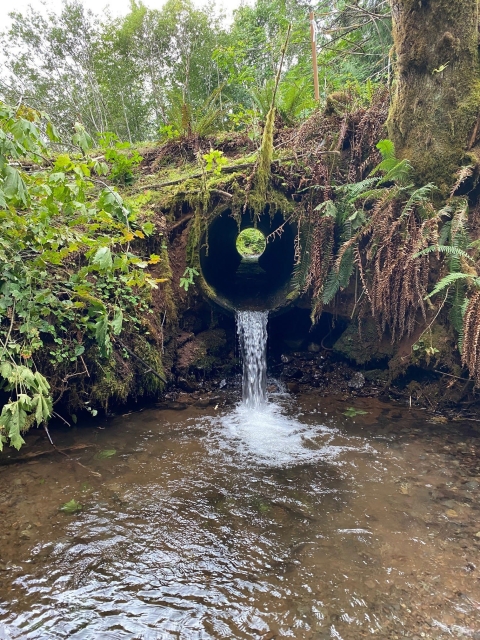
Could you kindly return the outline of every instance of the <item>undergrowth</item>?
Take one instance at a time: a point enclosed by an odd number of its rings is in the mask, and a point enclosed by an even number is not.
[[[33,424],[45,424],[55,412],[53,393],[61,397],[77,376],[90,377],[88,355],[93,349],[96,359],[106,367],[122,334],[145,331],[144,315],[148,314],[151,291],[164,279],[155,277],[151,272],[162,259],[158,254],[143,255],[134,250],[137,242],[155,233],[154,223],[141,217],[104,178],[116,164],[109,165],[93,155],[92,142],[81,125],[77,124],[72,143],[78,151],[53,155],[51,149],[58,139],[55,129],[44,115],[25,107],[14,109],[0,102],[0,217],[2,228],[0,243],[0,387],[6,400],[0,416],[0,449],[7,440],[17,449],[24,443],[21,434]],[[78,400],[79,408],[88,408],[88,393]]]

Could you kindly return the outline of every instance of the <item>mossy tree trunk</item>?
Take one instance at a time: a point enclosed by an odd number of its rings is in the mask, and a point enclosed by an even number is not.
[[[467,156],[480,137],[480,75],[478,25],[478,0],[390,0],[393,14],[393,32],[397,62],[396,85],[388,122],[389,137],[395,142],[398,156],[411,160],[420,183],[433,182],[446,193],[453,182],[453,176],[459,165],[472,162]]]

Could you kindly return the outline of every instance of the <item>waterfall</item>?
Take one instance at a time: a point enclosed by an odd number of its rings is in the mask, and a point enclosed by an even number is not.
[[[236,315],[237,329],[243,363],[243,401],[245,406],[249,408],[258,408],[266,403],[266,352],[268,311],[238,311]]]

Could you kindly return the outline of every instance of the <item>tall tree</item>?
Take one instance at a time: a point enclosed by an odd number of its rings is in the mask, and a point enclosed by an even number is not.
[[[397,62],[395,93],[388,123],[389,135],[395,143],[398,154],[411,160],[420,182],[434,182],[446,193],[452,182],[454,173],[460,164],[472,162],[466,154],[476,146],[480,132],[480,69],[478,47],[478,0],[391,0],[393,19],[393,32]]]

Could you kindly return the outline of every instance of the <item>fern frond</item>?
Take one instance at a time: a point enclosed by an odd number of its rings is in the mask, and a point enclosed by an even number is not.
[[[409,180],[412,173],[412,166],[408,160],[404,159],[396,163],[394,167],[387,172],[385,176],[381,180],[379,184],[389,182],[394,182],[400,184],[405,184]]]
[[[346,184],[336,189],[336,192],[344,195],[345,199],[346,199],[350,202],[355,202],[358,198],[363,197],[363,194],[372,186],[377,184],[379,179],[377,178],[368,178],[364,180],[356,183]]]
[[[382,171],[387,173],[395,169],[395,167],[401,162],[395,157],[390,157],[383,160],[371,171],[370,175],[374,175]]]
[[[321,299],[323,304],[329,304],[334,298],[340,288],[339,275],[335,268],[332,268],[326,279],[322,293]]]
[[[300,257],[297,263],[294,267],[292,280],[293,290],[295,292],[302,291],[304,288],[306,283],[311,261],[311,252],[313,237],[313,232],[311,228],[306,229],[301,227],[300,232],[300,240],[299,245],[302,249]]]
[[[470,275],[472,274],[460,273],[451,273],[446,276],[439,281],[436,285],[432,292],[425,297],[425,299],[429,299],[446,288],[453,285],[456,282],[462,279],[471,279],[477,287],[480,287],[480,278]]]
[[[322,300],[323,304],[329,304],[333,299],[339,290],[344,289],[348,286],[351,277],[354,271],[355,264],[353,247],[349,247],[343,255],[338,269],[334,266],[328,275],[322,292]]]
[[[396,158],[395,146],[393,142],[389,139],[383,139],[377,143],[376,147],[381,153],[383,159]]]
[[[430,246],[418,252],[411,257],[416,258],[435,252],[442,253],[460,258],[461,257],[467,259],[473,263],[474,261],[472,257],[468,253],[462,249],[458,247],[450,245],[430,245]]]
[[[429,183],[415,190],[411,195],[409,199],[403,209],[401,214],[401,218],[407,216],[415,207],[424,205],[430,201],[432,193],[439,189],[433,183]]]
[[[339,285],[340,289],[345,289],[348,285],[351,277],[354,271],[355,264],[354,259],[354,251],[352,246],[344,253],[338,272],[338,277]]]
[[[460,313],[462,321],[458,329],[458,337],[457,341],[459,350],[461,355],[463,353],[464,333],[465,333],[464,326],[464,322],[465,316],[470,300],[465,296],[463,302],[460,307]]]
[[[471,177],[475,168],[474,165],[469,165],[462,167],[457,171],[455,184],[453,186],[450,193],[450,197],[454,196],[454,195],[463,182],[469,177]]]

